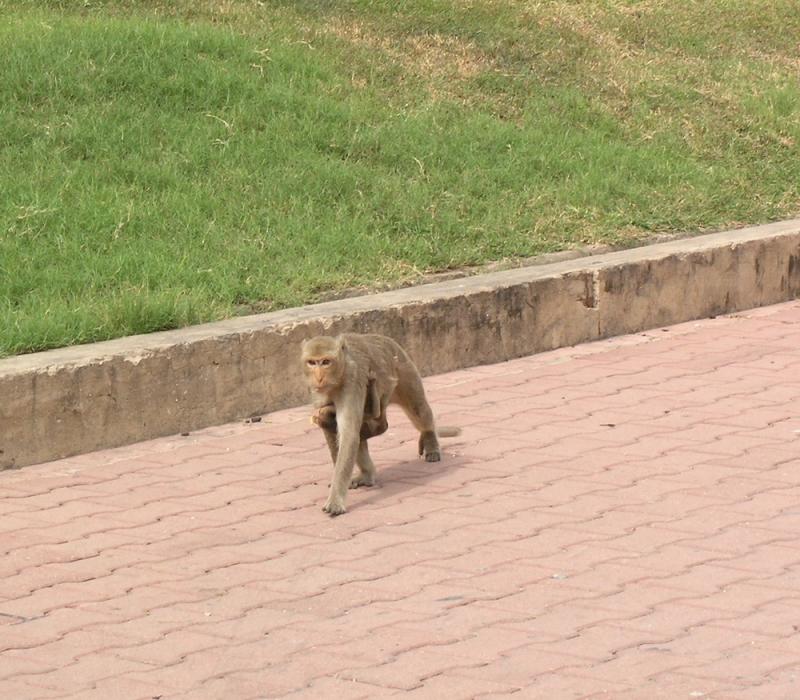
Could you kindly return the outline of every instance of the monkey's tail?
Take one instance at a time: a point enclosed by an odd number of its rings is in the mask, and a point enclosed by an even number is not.
[[[457,437],[461,434],[462,430],[461,428],[450,426],[437,426],[436,431],[438,437],[443,438]]]

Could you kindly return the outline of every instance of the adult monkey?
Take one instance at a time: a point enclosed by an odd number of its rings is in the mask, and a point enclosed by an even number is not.
[[[347,334],[335,337],[319,336],[306,341],[302,344],[302,359],[305,374],[311,390],[315,393],[318,421],[322,411],[331,403],[335,407],[336,433],[328,429],[323,430],[335,465],[330,494],[322,510],[334,516],[344,513],[347,488],[374,485],[376,470],[368,451],[367,438],[363,437],[365,403],[369,402],[368,385],[374,381],[374,389],[369,387],[369,393],[374,393],[380,404],[379,414],[385,423],[385,408],[391,402],[400,406],[420,433],[419,452],[429,462],[439,461],[441,456],[433,414],[425,396],[421,378],[415,365],[403,348],[390,338],[379,335]],[[437,432],[443,436],[458,435],[459,429],[442,429]],[[355,464],[359,466],[359,476],[351,477]],[[323,421],[330,427],[328,411]]]

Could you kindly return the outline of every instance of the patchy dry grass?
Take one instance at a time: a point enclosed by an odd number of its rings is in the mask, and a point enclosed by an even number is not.
[[[356,47],[382,52],[384,59],[397,62],[407,72],[419,80],[437,81],[442,79],[461,81],[492,69],[492,60],[472,42],[461,38],[436,33],[432,34],[399,36],[378,31],[374,26],[370,27],[363,21],[345,18],[335,18],[324,25],[323,30]]]

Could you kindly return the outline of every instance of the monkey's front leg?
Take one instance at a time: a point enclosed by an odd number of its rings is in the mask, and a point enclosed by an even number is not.
[[[312,422],[317,425],[322,429],[334,464],[336,463],[338,453],[337,432],[337,425],[335,407],[331,404],[320,407],[311,417]]]
[[[322,510],[333,516],[345,513],[345,499],[350,483],[360,443],[359,433],[363,415],[363,404],[359,398],[358,401],[345,402],[341,409],[337,405],[338,431],[337,440],[338,446],[330,492],[328,499]]]
[[[332,462],[335,466],[338,454],[338,447],[337,436],[335,432],[330,431],[326,429],[322,429],[331,455]]]
[[[359,474],[351,479],[349,486],[350,490],[362,486],[374,486],[376,469],[369,454],[367,438],[385,431],[388,425],[383,415],[383,428],[380,432],[369,430],[376,421],[372,419],[365,418],[360,431],[360,441],[356,458],[356,464],[359,469]],[[334,465],[336,464],[338,453],[335,413],[332,413],[332,421],[325,418],[315,421],[323,430]],[[333,406],[325,408],[333,412]],[[333,430],[330,428],[332,422]]]

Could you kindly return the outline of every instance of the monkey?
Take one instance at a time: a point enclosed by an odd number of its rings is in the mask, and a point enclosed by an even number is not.
[[[333,516],[345,513],[346,489],[374,485],[376,470],[368,451],[367,440],[363,435],[365,407],[370,403],[370,392],[378,399],[372,404],[373,416],[378,414],[379,428],[385,421],[385,410],[388,403],[396,403],[401,407],[419,432],[418,451],[429,462],[440,461],[441,453],[437,435],[454,436],[461,432],[457,429],[436,429],[433,414],[426,398],[420,374],[405,350],[391,338],[375,334],[367,335],[348,333],[336,337],[320,336],[305,341],[302,346],[301,359],[308,384],[315,396],[315,403],[334,466],[334,471],[329,496],[322,510]],[[326,429],[332,425],[329,404],[333,404],[336,432]],[[351,477],[355,464],[360,469],[357,477]],[[374,380],[374,389],[368,389],[369,382]],[[374,403],[379,403],[379,413]]]

